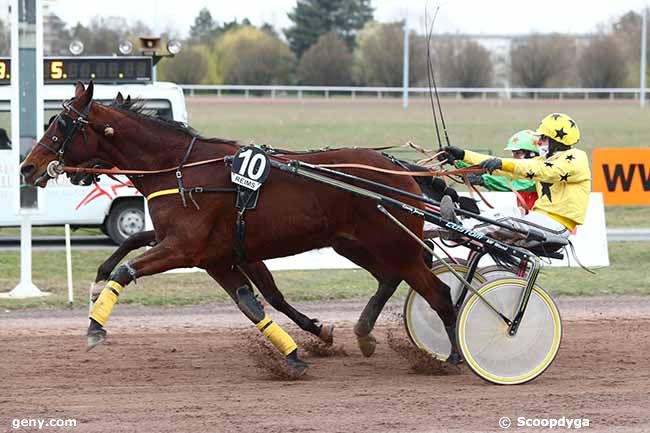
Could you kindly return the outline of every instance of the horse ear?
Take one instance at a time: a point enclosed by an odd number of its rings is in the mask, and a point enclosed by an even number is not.
[[[128,95],[125,102],[128,104],[132,103],[131,102],[131,97],[132,96]]]
[[[93,81],[91,80],[86,88],[84,92],[77,96],[79,103],[78,109],[84,109],[89,105],[92,100],[94,87]],[[83,84],[80,85],[83,87]]]
[[[118,92],[118,93],[115,99],[115,102],[119,104],[122,104],[124,101],[123,94],[122,96],[121,92]]]
[[[76,85],[75,86],[75,98],[79,98],[85,91],[85,88],[82,81],[77,81]]]

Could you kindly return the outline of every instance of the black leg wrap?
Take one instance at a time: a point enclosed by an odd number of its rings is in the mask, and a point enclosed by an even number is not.
[[[458,364],[462,362],[462,358],[458,350],[457,339],[455,325],[445,326],[445,329],[449,338],[451,345],[451,352],[449,357],[447,361],[452,364]]]
[[[123,286],[127,285],[132,281],[136,281],[136,272],[134,268],[130,266],[128,262],[118,267],[116,271],[110,276],[110,280],[114,281],[118,283]]]
[[[265,316],[264,310],[260,302],[256,298],[248,285],[245,285],[238,288],[236,292],[238,305],[240,309],[252,322],[256,324],[263,320]]]

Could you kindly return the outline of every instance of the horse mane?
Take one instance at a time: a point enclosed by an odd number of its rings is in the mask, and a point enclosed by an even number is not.
[[[196,137],[202,141],[237,145],[237,140],[232,140],[214,137],[208,138],[203,136],[197,131],[185,123],[169,119],[166,119],[156,115],[153,112],[146,108],[144,100],[137,98],[132,98],[128,97],[120,101],[116,99],[112,101],[109,107],[116,109],[123,113],[135,118],[152,122],[159,126],[179,132],[191,137]]]

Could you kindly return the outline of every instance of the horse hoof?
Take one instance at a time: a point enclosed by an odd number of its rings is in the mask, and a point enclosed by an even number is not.
[[[297,378],[303,376],[306,372],[309,367],[309,365],[296,357],[294,358],[287,358],[287,361],[291,377]]]
[[[458,365],[462,363],[463,361],[462,357],[461,357],[460,353],[456,352],[452,352],[446,361],[450,364],[453,365]]]
[[[87,346],[86,351],[90,351],[92,349],[105,341],[107,337],[107,332],[102,328],[99,329],[89,330],[87,337]]]
[[[332,345],[333,343],[333,339],[334,325],[332,324],[321,325],[321,330],[319,334],[319,338],[325,343],[328,345]]]
[[[376,349],[377,341],[372,334],[369,334],[365,336],[357,336],[358,345],[362,353],[365,357],[369,357],[373,355]]]

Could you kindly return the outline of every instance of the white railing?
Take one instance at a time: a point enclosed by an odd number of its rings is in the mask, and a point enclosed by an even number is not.
[[[373,96],[380,98],[386,96],[397,97],[403,94],[403,87],[372,87],[328,86],[247,85],[179,85],[188,96],[207,96],[242,95],[246,97],[293,97],[302,98],[307,95],[328,97],[335,96],[348,96],[354,98],[358,96]],[[577,99],[603,98],[616,99],[628,99],[639,100],[640,88],[514,88],[492,87],[465,88],[459,87],[440,87],[437,92],[444,97],[453,97],[460,99],[468,95],[485,99],[490,98],[530,98],[534,99],[545,98],[562,99],[566,98]],[[425,97],[430,92],[428,87],[411,87],[408,95]]]

